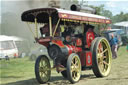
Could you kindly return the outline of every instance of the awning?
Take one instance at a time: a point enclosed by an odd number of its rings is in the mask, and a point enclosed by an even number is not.
[[[116,26],[128,27],[128,21],[122,21],[124,22],[120,22],[113,24]]]
[[[66,10],[55,8],[40,8],[36,9],[30,10],[24,12],[21,17],[22,21],[33,22],[34,22],[34,19],[37,18],[37,22],[40,23],[47,23],[48,21],[48,19],[49,15],[53,16],[51,17],[55,19],[61,18],[59,19],[65,20],[65,19],[69,21],[77,20],[79,21],[88,22],[92,22],[101,23],[110,24],[111,22],[111,20],[110,19],[106,17],[93,14],[86,13],[75,11]]]

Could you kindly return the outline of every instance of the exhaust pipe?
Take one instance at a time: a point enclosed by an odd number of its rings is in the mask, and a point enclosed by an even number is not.
[[[81,6],[80,5],[76,5],[74,4],[72,5],[71,5],[70,9],[73,11],[80,11],[81,10]]]
[[[78,5],[72,4],[70,8],[70,10],[75,11],[82,11],[83,12],[95,14],[96,13],[95,9],[91,8],[92,7]]]

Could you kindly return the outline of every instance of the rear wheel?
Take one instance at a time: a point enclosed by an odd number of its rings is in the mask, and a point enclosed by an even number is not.
[[[93,56],[92,61],[93,59],[93,66],[92,64],[94,75],[95,73],[96,77],[103,77],[108,76],[110,72],[111,66],[112,55],[110,46],[108,41],[104,38],[100,37],[101,38],[97,38],[97,40],[95,42],[94,47],[92,53],[93,51]]]
[[[38,57],[35,64],[35,72],[36,78],[39,83],[43,84],[49,81],[50,80],[51,72],[51,68],[49,60],[47,57],[48,56],[42,55]]]
[[[93,52],[94,46],[98,38],[98,37],[94,39],[91,43],[91,49],[90,47],[92,54]]]
[[[67,74],[68,78],[71,83],[75,83],[78,82],[81,76],[81,63],[78,55],[74,53],[70,54],[72,55],[69,55],[67,62]]]

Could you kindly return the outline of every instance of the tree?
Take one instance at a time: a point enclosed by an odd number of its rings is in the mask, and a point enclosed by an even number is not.
[[[104,17],[112,18],[112,16],[113,16],[111,11],[105,9],[103,4],[99,6],[88,5],[91,7],[95,9],[96,10],[96,14],[99,15],[106,16]]]
[[[112,19],[113,16],[111,11],[107,10],[103,10],[101,14],[102,15],[107,17],[111,19]]]
[[[128,21],[128,13],[119,12],[121,13],[119,14],[118,14],[114,16],[113,15],[112,21],[113,19],[113,23],[124,21]]]

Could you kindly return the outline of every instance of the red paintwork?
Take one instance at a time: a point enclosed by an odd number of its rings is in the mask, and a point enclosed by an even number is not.
[[[72,47],[70,45],[66,45],[68,49],[68,54],[70,55],[73,51]]]
[[[49,42],[40,42],[38,43],[47,47],[49,46]]]
[[[85,60],[86,56],[85,53],[86,55],[85,51],[83,51],[79,54],[80,58],[82,67],[83,66],[87,65],[85,64],[86,60],[86,58]]]
[[[90,31],[89,30],[86,34],[86,39],[88,47],[89,49],[91,45],[92,40],[93,41],[95,37],[94,32]]]
[[[91,51],[86,51],[86,66],[91,66],[92,64],[92,55]]]
[[[81,64],[82,66],[86,66],[87,67],[92,65],[92,55],[91,51],[83,51],[78,55],[80,56]]]
[[[53,37],[55,38],[47,37],[45,38],[41,38],[37,40],[38,43],[43,45],[47,47],[49,46],[49,42],[53,42],[52,43],[57,45],[61,47],[64,47],[64,45],[61,39],[60,41],[59,38]]]
[[[107,19],[96,18],[87,16],[81,16],[77,15],[73,14],[75,15],[71,14],[63,13],[59,13],[59,18],[66,19],[77,20],[84,21],[88,21],[93,22],[102,23],[111,24],[111,20]]]
[[[39,38],[41,39],[37,40],[38,43],[47,47],[49,46],[49,42],[52,40],[49,38]]]
[[[82,41],[79,37],[76,41],[76,46],[82,46]]]
[[[63,40],[52,40],[52,44],[53,43],[59,46],[60,47],[64,47],[64,45],[62,41]]]
[[[68,49],[68,52],[69,54],[74,53],[82,52],[82,48],[81,47],[77,47],[72,45],[66,45]]]

